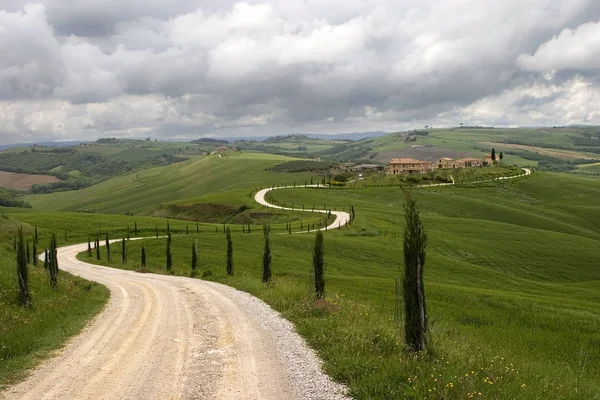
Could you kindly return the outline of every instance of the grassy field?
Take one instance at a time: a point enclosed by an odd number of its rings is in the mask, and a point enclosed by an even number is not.
[[[67,340],[81,329],[104,305],[108,298],[108,290],[104,287],[64,273],[60,273],[58,290],[52,290],[42,263],[29,268],[30,288],[32,299],[32,306],[29,310],[19,307],[17,299],[17,280],[15,255],[9,237],[15,234],[19,226],[23,227],[32,242],[33,228],[10,217],[2,217],[0,221],[0,314],[0,391],[9,384],[23,378],[27,370],[62,347]],[[42,251],[42,246],[49,241],[49,231],[39,229],[40,243],[38,249]]]
[[[325,234],[327,303],[315,303],[310,294],[311,249],[315,236],[284,234],[285,224],[291,222],[294,231],[320,220],[300,212],[277,213],[249,218],[248,213],[269,213],[253,203],[253,193],[262,186],[310,182],[309,173],[279,173],[265,170],[290,158],[271,154],[244,152],[226,156],[194,157],[185,162],[115,178],[83,190],[25,197],[36,209],[0,208],[0,212],[10,215],[0,227],[9,234],[20,224],[44,226],[44,238],[52,231],[58,235],[59,244],[81,242],[106,232],[113,238],[121,238],[138,223],[139,234],[150,238],[128,244],[130,264],[123,265],[115,258],[113,267],[138,269],[141,244],[148,248],[148,271],[164,274],[165,240],[150,237],[165,234],[167,220],[146,215],[199,219],[215,222],[197,224],[176,219],[169,222],[173,234],[174,274],[190,276],[191,244],[198,239],[200,266],[198,276],[230,284],[264,299],[291,321],[325,361],[324,369],[336,379],[348,384],[354,397],[362,399],[461,399],[465,398],[516,399],[595,399],[600,391],[600,297],[597,249],[600,243],[599,177],[541,173],[511,181],[409,190],[418,195],[429,238],[426,272],[426,288],[434,353],[421,359],[406,355],[402,342],[402,332],[395,320],[394,281],[402,272],[403,190],[389,185],[387,175],[337,189],[290,188],[269,194],[278,204],[347,210],[353,204],[357,218],[352,226]],[[456,151],[477,151],[478,142],[510,134],[509,130],[461,130],[433,133],[431,140],[462,143],[452,145]],[[262,238],[258,221],[272,221],[274,232],[274,283],[264,286],[260,281]],[[232,224],[236,276],[225,276],[225,241],[221,222]],[[0,306],[13,311],[14,292],[10,274],[0,280],[8,289],[0,293]],[[568,134],[551,131],[534,138],[557,144],[570,140]],[[477,176],[508,173],[508,168],[477,168]],[[9,243],[0,255],[8,275],[12,255]],[[383,137],[372,140],[390,149],[398,141]],[[253,222],[252,233],[244,233],[247,218]],[[120,255],[120,244],[114,244],[111,253]],[[245,209],[229,218],[229,211]],[[174,209],[162,215],[165,207]],[[98,213],[69,212],[86,210]]]
[[[175,202],[184,204],[210,202],[214,196],[227,191],[243,189],[246,195],[235,199],[234,204],[253,204],[249,193],[262,185],[275,185],[285,182],[292,185],[295,180],[299,184],[311,179],[309,173],[281,173],[265,170],[272,166],[290,160],[290,158],[269,154],[244,152],[221,158],[216,156],[204,157],[193,157],[187,161],[168,166],[151,169],[115,178],[76,192],[63,192],[25,197],[26,201],[30,202],[34,208],[47,210],[66,211],[91,211],[100,213],[123,214],[127,213],[136,214],[148,213],[151,207],[157,204]]]
[[[600,179],[586,177],[541,173],[515,181],[418,190],[418,195],[430,240],[426,266],[426,289],[435,353],[421,360],[405,355],[401,333],[395,322],[394,279],[401,274],[402,256],[403,194],[400,188],[376,187],[357,189],[290,189],[273,192],[272,196],[280,203],[323,204],[339,209],[354,205],[358,217],[350,228],[330,231],[325,237],[327,303],[313,303],[310,293],[311,248],[314,235],[274,235],[274,282],[266,286],[260,283],[261,233],[234,233],[235,277],[225,276],[225,239],[223,234],[210,232],[194,235],[176,235],[173,240],[175,274],[190,276],[191,244],[198,239],[200,258],[199,276],[233,285],[259,296],[295,323],[296,327],[325,360],[325,370],[335,378],[348,384],[354,397],[364,399],[416,398],[451,399],[475,397],[498,399],[594,399],[600,392],[599,367],[600,295],[597,250],[600,240],[599,211],[594,205],[600,193]],[[165,274],[164,238],[128,243],[130,265],[124,266],[116,259],[112,266],[139,269],[140,245],[148,247],[148,270]],[[118,243],[112,249],[113,254],[120,254]]]
[[[580,169],[583,171],[587,172],[600,173],[600,163],[594,163],[592,164],[588,164],[580,165],[579,168]]]

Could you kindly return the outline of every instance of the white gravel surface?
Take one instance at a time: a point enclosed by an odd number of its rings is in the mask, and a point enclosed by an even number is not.
[[[28,379],[4,391],[0,396],[7,399],[294,399],[346,399],[344,387],[331,381],[321,370],[321,362],[289,323],[262,301],[248,294],[224,285],[189,278],[139,273],[92,265],[76,260],[76,254],[87,249],[87,243],[58,249],[60,268],[71,273],[105,285],[111,290],[111,298],[106,308],[77,336],[52,358],[35,369]]]

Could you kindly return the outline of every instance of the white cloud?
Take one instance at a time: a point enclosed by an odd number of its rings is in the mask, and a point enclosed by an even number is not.
[[[322,131],[392,130],[424,122],[428,125],[455,124],[468,117],[484,123],[518,124],[537,120],[559,125],[579,118],[591,122],[599,115],[592,104],[576,109],[584,94],[564,89],[576,80],[585,85],[584,93],[596,93],[598,70],[600,8],[595,0],[507,0],[501,3],[488,0],[303,0],[250,0],[242,3],[229,0],[104,0],[81,0],[68,7],[60,0],[43,0],[26,5],[20,0],[0,1],[0,123],[0,134],[21,137],[60,135],[85,138],[90,135],[121,134],[193,135],[203,133],[230,135],[241,132],[258,135],[309,130]],[[535,111],[530,104],[509,102],[519,91],[535,89],[553,91],[553,102],[573,111],[551,113],[546,103]],[[500,102],[508,103],[509,113],[496,106]]]
[[[554,37],[540,46],[533,55],[525,54],[520,55],[517,61],[519,66],[525,70],[534,71],[546,71],[565,70],[569,69],[576,70],[595,70],[600,69],[600,20],[597,22],[592,22],[581,25],[574,30],[569,29],[565,29],[558,35]]]

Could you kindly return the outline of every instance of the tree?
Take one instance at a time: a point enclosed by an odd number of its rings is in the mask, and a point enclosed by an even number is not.
[[[110,263],[111,260],[111,256],[110,243],[108,233],[106,233],[105,236],[105,242],[107,254],[107,258]]]
[[[27,240],[26,247],[26,260],[28,265],[32,264],[31,263],[30,248],[29,243]]]
[[[271,279],[272,274],[271,269],[272,258],[271,241],[271,236],[270,227],[266,222],[263,226],[264,243],[265,243],[264,249],[263,260],[263,272],[262,279],[263,283],[268,283]]]
[[[53,289],[57,289],[58,279],[57,281],[58,276],[58,272],[59,268],[58,269],[57,250],[57,245],[56,238],[55,234],[52,234],[49,251],[48,257],[49,257],[48,265],[48,269],[50,277],[50,284]]]
[[[127,240],[131,239],[130,238],[130,231],[129,226],[127,226],[126,233]]]
[[[167,222],[167,233],[170,233],[170,224],[168,219]]]
[[[37,224],[36,226],[35,224],[34,232],[35,242],[36,244],[39,243],[38,234]]]
[[[145,246],[142,246],[141,253],[141,268],[145,268],[146,266],[146,257]]]
[[[122,249],[121,253],[122,257],[122,263],[125,264],[127,263],[127,256],[126,241],[124,237],[122,240]]]
[[[197,255],[197,239],[192,245],[192,251],[191,266],[192,272],[195,272],[197,269],[198,258]]]
[[[48,249],[45,249],[44,258],[44,268],[47,272],[49,268],[49,256]]]
[[[502,162],[503,158],[503,154],[501,151],[499,155],[500,162]]]
[[[227,275],[233,275],[233,266],[234,268],[233,259],[233,249],[231,236],[231,232],[229,227],[227,227],[226,230],[227,250],[226,267]]]
[[[166,267],[167,271],[171,271],[172,269],[172,263],[171,244],[171,233],[167,231],[167,238],[166,257]]]
[[[98,260],[102,259],[101,258],[100,252],[99,237],[97,236],[95,244],[96,254],[97,261]]]
[[[323,298],[325,293],[324,268],[324,251],[323,236],[322,231],[318,230],[316,234],[315,240],[315,244],[313,250],[313,264],[315,283],[315,291],[317,299]]]
[[[197,221],[196,223],[196,232],[198,235],[199,231],[199,225]]]
[[[19,291],[18,299],[20,304],[24,307],[31,307],[31,297],[29,287],[28,265],[23,234],[21,226],[18,230],[18,235],[16,256]]]
[[[420,218],[420,210],[416,200],[411,197],[409,193],[405,191],[406,202],[404,208],[406,224],[404,235],[404,278],[403,282],[405,313],[405,337],[409,350],[415,352],[425,351],[426,346],[427,319],[426,312],[423,273],[426,252],[427,236]]]
[[[158,226],[156,224],[155,230],[156,228],[155,233],[157,239],[159,235],[158,229]]]
[[[137,223],[138,222],[134,221],[134,234],[138,234],[138,230]]]
[[[92,258],[92,250],[91,245],[90,238],[88,235],[88,250],[87,248],[88,257]]]
[[[495,149],[493,148],[492,147],[491,156],[492,161],[495,161],[496,159]]]
[[[37,245],[35,239],[32,244],[32,251],[33,265],[37,267],[37,260],[38,262],[37,255]]]

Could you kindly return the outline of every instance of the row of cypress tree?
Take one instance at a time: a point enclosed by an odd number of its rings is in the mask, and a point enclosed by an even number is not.
[[[16,263],[18,287],[18,300],[20,305],[24,307],[30,307],[32,303],[29,280],[29,273],[28,266],[33,262],[34,266],[37,266],[37,244],[39,240],[38,236],[37,225],[34,232],[33,248],[30,253],[29,242],[25,240],[22,227],[18,228],[18,233],[14,240],[14,247],[16,258]],[[49,276],[50,286],[54,289],[58,289],[58,279],[59,265],[58,267],[56,236],[52,234],[49,248],[44,251],[44,266]]]

